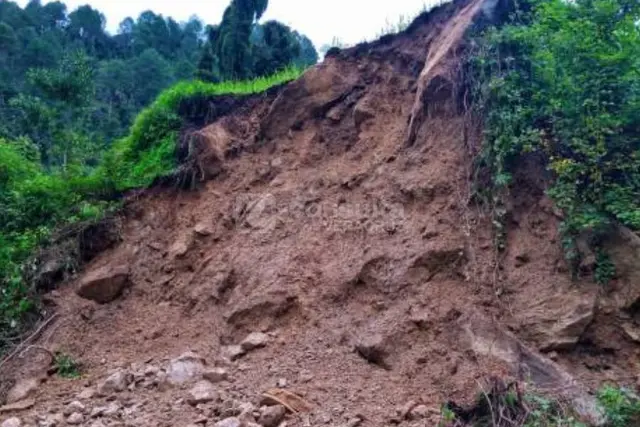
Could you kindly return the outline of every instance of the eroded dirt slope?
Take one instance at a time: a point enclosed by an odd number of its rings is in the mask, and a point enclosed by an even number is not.
[[[579,401],[589,414],[589,392],[606,380],[634,383],[638,350],[634,316],[640,291],[631,266],[606,293],[586,278],[572,283],[558,239],[559,214],[544,194],[544,174],[533,165],[518,177],[510,217],[507,251],[500,255],[494,248],[490,214],[471,200],[471,169],[480,133],[463,107],[459,73],[467,28],[496,4],[475,0],[446,5],[420,18],[406,33],[332,55],[289,86],[252,99],[197,132],[200,178],[210,177],[195,191],[156,188],[128,200],[122,222],[121,243],[98,256],[78,279],[63,284],[48,296],[57,316],[38,338],[37,346],[71,355],[83,363],[83,379],[65,380],[46,374],[50,361],[46,351],[33,347],[1,368],[4,390],[35,377],[38,385],[25,395],[27,409],[6,413],[27,425],[146,426],[213,426],[235,415],[243,424],[280,425],[281,415],[271,424],[259,395],[275,386],[304,397],[311,411],[286,415],[285,425],[436,426],[440,418],[439,405],[446,400],[465,402],[474,396],[482,379],[490,375],[520,377]],[[618,262],[630,266],[639,258],[637,236],[623,233],[624,247]],[[205,398],[194,399],[192,389],[204,369],[208,371]],[[251,340],[241,349],[233,347],[255,332]]]

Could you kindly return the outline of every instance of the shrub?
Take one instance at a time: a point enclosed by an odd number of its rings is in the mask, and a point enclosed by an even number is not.
[[[640,78],[640,3],[629,0],[578,0],[574,2],[559,0],[528,0],[525,5],[530,12],[517,11],[508,25],[486,30],[471,60],[477,105],[484,117],[486,136],[480,163],[489,169],[493,178],[494,193],[498,199],[504,198],[519,162],[530,152],[544,159],[554,182],[547,192],[565,215],[562,228],[568,255],[576,255],[574,241],[579,235],[587,233],[596,247],[615,221],[634,229],[640,229]],[[602,278],[612,275],[605,269]]]
[[[153,103],[139,114],[132,125],[129,135],[115,143],[111,150],[105,156],[102,168],[99,172],[101,179],[119,191],[150,185],[156,178],[168,175],[176,168],[176,151],[179,133],[184,122],[178,113],[178,109],[182,102],[190,99],[226,95],[243,95],[263,92],[270,88],[298,78],[304,70],[297,68],[288,68],[274,75],[247,81],[231,81],[219,83],[209,83],[201,81],[181,82],[162,92]]]

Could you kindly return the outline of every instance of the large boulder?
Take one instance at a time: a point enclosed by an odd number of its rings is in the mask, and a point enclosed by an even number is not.
[[[108,265],[101,268],[88,272],[81,280],[76,292],[79,296],[96,302],[100,304],[105,304],[113,301],[120,295],[129,282],[130,273],[130,269],[128,265]]]

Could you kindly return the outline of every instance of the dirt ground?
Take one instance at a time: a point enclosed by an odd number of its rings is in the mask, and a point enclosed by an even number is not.
[[[469,314],[482,317],[564,374],[588,393],[607,381],[635,385],[640,347],[634,339],[633,283],[621,276],[607,293],[586,276],[573,282],[566,266],[558,236],[559,215],[544,193],[545,174],[533,164],[515,180],[509,212],[507,251],[496,251],[490,212],[472,197],[472,165],[481,135],[461,102],[456,70],[466,45],[462,39],[451,40],[447,32],[471,4],[474,15],[485,2],[474,0],[446,5],[418,19],[405,33],[331,55],[299,80],[269,94],[254,98],[200,131],[200,139],[209,143],[203,162],[215,162],[214,176],[192,191],[161,187],[128,198],[123,214],[120,244],[96,257],[84,270],[88,272],[125,266],[130,271],[126,291],[113,302],[101,305],[76,295],[84,275],[61,285],[46,297],[57,315],[34,344],[52,351],[62,351],[82,363],[82,378],[73,380],[45,375],[50,362],[46,352],[32,347],[0,370],[4,390],[26,378],[40,378],[33,407],[0,415],[0,419],[16,416],[27,426],[45,425],[62,412],[57,425],[70,425],[69,403],[80,400],[87,408],[70,410],[84,415],[78,426],[213,426],[234,412],[224,411],[229,402],[251,402],[259,422],[261,393],[276,387],[292,391],[313,406],[310,412],[286,415],[286,426],[405,426],[437,426],[442,402],[469,403],[489,375],[536,381],[536,375],[519,372],[514,361],[472,344],[478,342]],[[217,398],[194,406],[187,397],[193,383],[167,387],[159,373],[189,350],[228,372],[228,379],[215,385]],[[118,368],[138,379],[127,381],[127,390],[86,397]],[[231,361],[228,352],[252,332],[265,332],[268,341]],[[424,104],[413,143],[407,145],[407,129],[415,111],[416,93]],[[421,85],[421,76],[434,51],[439,55],[430,77],[441,84]],[[92,409],[115,402],[119,409],[114,416],[91,416]]]

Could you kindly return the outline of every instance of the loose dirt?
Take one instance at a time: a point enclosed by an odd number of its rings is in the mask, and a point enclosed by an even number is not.
[[[311,411],[286,415],[286,425],[436,426],[440,420],[440,406],[444,401],[470,402],[487,376],[519,378],[561,395],[567,384],[584,400],[605,381],[635,384],[639,347],[634,341],[636,300],[631,296],[639,284],[620,276],[607,294],[586,276],[573,282],[566,267],[558,234],[559,214],[544,194],[545,179],[535,162],[515,180],[509,217],[507,251],[496,252],[490,213],[471,198],[472,163],[481,136],[461,104],[460,63],[466,48],[464,36],[490,2],[464,0],[443,6],[419,18],[406,32],[331,55],[295,82],[242,103],[194,133],[200,155],[196,190],[157,187],[127,199],[118,245],[99,254],[78,278],[60,285],[46,297],[58,316],[29,349],[1,369],[4,390],[25,378],[42,378],[32,408],[8,413],[30,426],[42,425],[60,415],[57,426],[77,421],[86,426],[212,426],[231,415],[245,414],[245,421],[263,421],[262,394],[277,387],[295,394]],[[208,400],[207,384],[198,386],[202,403],[190,404],[189,391],[195,384],[168,385],[165,378],[176,358],[190,350],[205,361],[206,369],[223,368],[226,378],[213,384],[216,397]],[[113,302],[99,305],[76,294],[84,275],[102,268],[122,271],[122,265],[130,271],[129,284]],[[71,381],[46,374],[52,360],[41,348],[67,353],[82,364],[82,377]],[[125,390],[92,395],[117,368],[124,372]],[[254,331],[266,333],[265,345],[235,347]],[[256,413],[226,410],[235,403],[252,403]],[[78,399],[86,408],[72,407],[83,417],[70,420],[69,404]],[[93,409],[115,404],[111,415],[90,416]],[[428,89],[424,77],[440,83],[437,90]],[[541,365],[542,377],[526,370]]]

